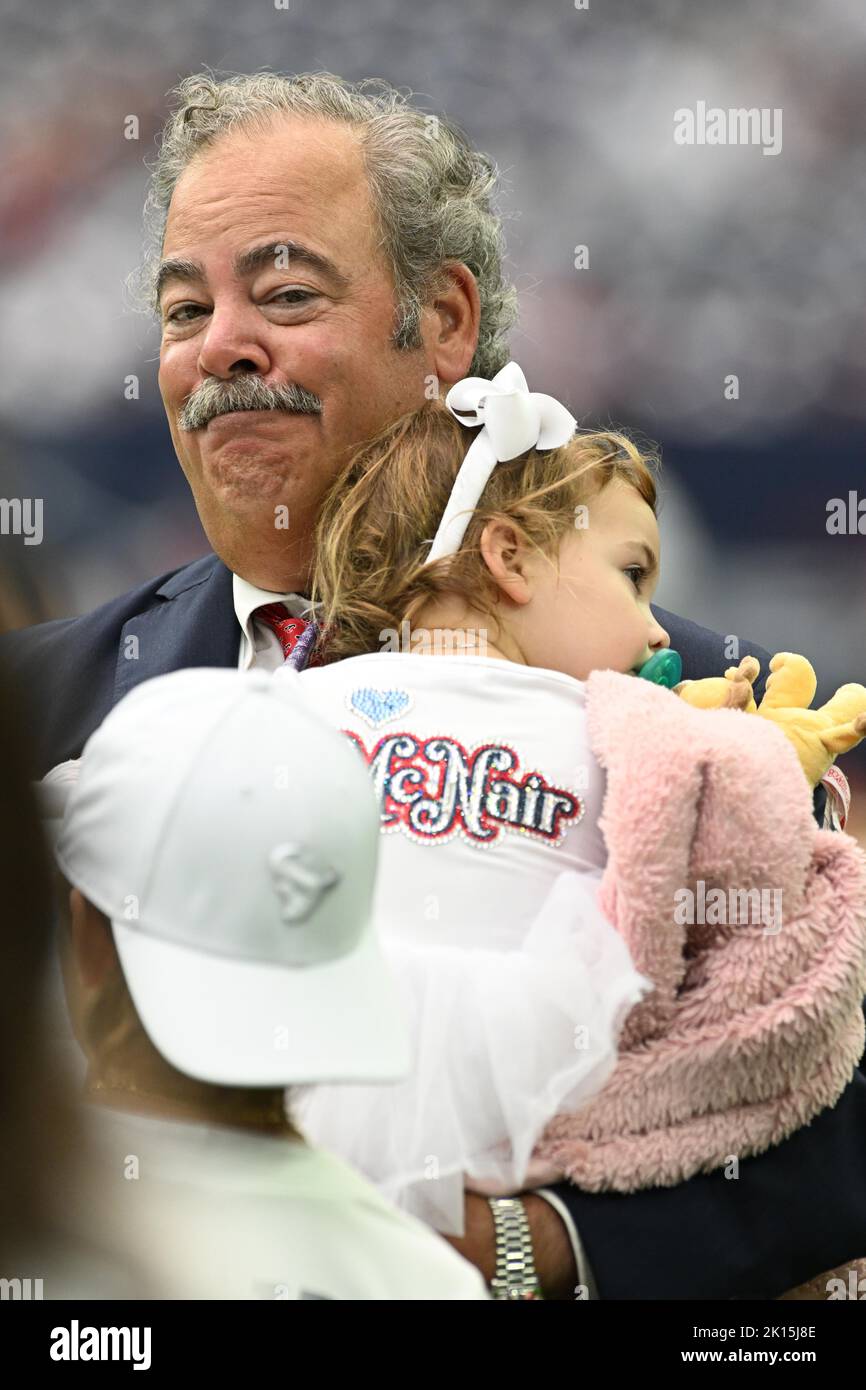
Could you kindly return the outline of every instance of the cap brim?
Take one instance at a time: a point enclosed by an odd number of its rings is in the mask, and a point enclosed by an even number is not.
[[[112,921],[114,937],[129,990],[145,1030],[158,1050],[178,1070],[209,1083],[242,1086],[272,1086],[324,1082],[384,1082],[405,1079],[411,1064],[409,1027],[402,996],[386,967],[373,932],[365,932],[356,951],[329,963],[299,968],[239,960],[203,953],[144,933],[124,922]]]

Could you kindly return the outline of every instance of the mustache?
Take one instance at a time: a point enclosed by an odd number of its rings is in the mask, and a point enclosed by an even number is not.
[[[188,396],[178,418],[179,428],[186,431],[201,429],[218,415],[236,411],[275,410],[304,414],[322,414],[322,403],[319,397],[296,383],[270,385],[256,374],[246,373],[227,383],[208,378]]]

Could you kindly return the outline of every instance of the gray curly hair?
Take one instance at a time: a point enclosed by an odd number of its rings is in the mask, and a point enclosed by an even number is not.
[[[169,95],[174,107],[162,131],[144,209],[146,240],[144,261],[126,285],[136,308],[158,313],[155,285],[171,197],[179,177],[197,153],[227,132],[243,127],[264,129],[276,113],[284,113],[344,123],[359,132],[380,241],[393,273],[396,297],[394,347],[407,350],[420,347],[421,310],[444,281],[447,262],[464,262],[476,278],[480,299],[480,332],[469,374],[490,378],[510,357],[505,338],[517,315],[517,291],[503,276],[504,243],[501,218],[492,203],[499,175],[493,159],[473,148],[463,131],[450,120],[424,113],[384,79],[368,79],[354,84],[326,71],[288,76],[276,73],[234,74],[220,80],[208,70],[185,77]]]

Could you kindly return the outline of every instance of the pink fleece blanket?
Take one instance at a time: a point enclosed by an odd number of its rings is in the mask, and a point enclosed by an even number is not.
[[[688,706],[667,689],[611,671],[597,671],[587,681],[589,739],[608,776],[601,823],[609,853],[598,902],[628,943],[637,967],[654,981],[656,991],[632,1009],[621,1037],[619,1064],[601,1093],[579,1112],[552,1120],[534,1151],[538,1166],[558,1169],[583,1189],[627,1191],[653,1185],[670,1185],[767,1149],[834,1104],[850,1079],[864,1048],[863,998],[866,993],[866,856],[849,835],[820,830],[812,816],[812,795],[792,747],[777,726],[737,711],[702,711]],[[764,914],[754,893],[747,905],[743,890],[764,890]]]

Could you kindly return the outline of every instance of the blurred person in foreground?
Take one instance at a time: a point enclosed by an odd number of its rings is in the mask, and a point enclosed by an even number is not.
[[[349,1166],[306,1143],[285,1112],[284,1087],[318,1080],[393,1082],[409,1069],[409,1040],[399,995],[379,955],[370,914],[378,848],[378,817],[366,772],[353,750],[265,673],[195,670],[158,678],[137,689],[113,711],[87,744],[59,835],[56,856],[71,888],[68,992],[73,1024],[88,1060],[86,1091],[102,1166],[101,1191],[158,1257],[170,1232],[175,1272],[188,1297],[246,1299],[486,1299],[478,1271],[421,1223],[399,1212]]]
[[[214,553],[159,577],[83,616],[40,625],[9,638],[10,658],[33,679],[31,714],[37,776],[79,755],[87,738],[125,693],[154,675],[193,666],[277,669],[286,659],[300,668],[308,651],[312,538],[322,498],[354,447],[385,424],[470,374],[489,380],[509,359],[507,335],[515,316],[515,292],[502,273],[502,227],[494,206],[496,168],[450,121],[431,119],[385,82],[350,84],[330,74],[214,76],[205,72],[183,80],[165,128],[147,205],[152,241],[143,283],[162,328],[159,382],[172,439]],[[586,1252],[602,1297],[771,1297],[845,1257],[852,1230],[866,1232],[866,1078],[850,1085],[833,1111],[771,1153],[743,1163],[736,1184],[711,1175],[671,1188],[626,1196],[583,1194],[564,1182],[514,1201],[519,1250],[531,1249],[543,1285],[553,1297],[569,1298],[583,1278]],[[719,674],[732,658],[725,636],[653,606],[690,679]],[[465,1252],[490,1279],[497,1261],[507,1256],[484,1197],[467,1197]],[[740,639],[738,655],[754,654],[767,672],[767,651]]]
[[[5,890],[0,926],[0,1056],[2,1060],[2,1085],[0,1089],[0,1277],[45,1277],[39,1260],[30,1263],[38,1247],[51,1236],[49,1168],[52,1155],[58,1171],[72,1142],[72,1116],[52,1073],[47,1048],[43,992],[52,943],[51,879],[49,859],[41,836],[36,804],[27,779],[18,700],[4,674],[0,674],[0,757],[4,773],[0,780],[0,878]]]
[[[50,1043],[54,1021],[48,987],[54,936],[51,859],[40,828],[38,803],[28,780],[22,714],[25,693],[13,688],[5,671],[0,671],[0,881],[4,888],[0,918],[0,1220],[0,1276],[3,1300],[153,1297],[155,1272],[105,1226],[80,1224],[68,1198],[77,1189],[87,1201],[93,1161],[78,1108],[71,1099]]]

